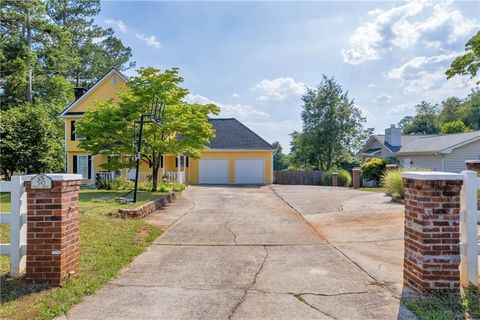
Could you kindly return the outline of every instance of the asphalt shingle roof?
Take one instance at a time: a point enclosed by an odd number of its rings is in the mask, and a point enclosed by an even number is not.
[[[271,145],[250,129],[234,118],[218,118],[214,119],[209,119],[209,122],[213,127],[216,132],[216,137],[211,140],[207,146],[211,149],[221,149],[226,150],[230,149],[235,150],[274,150],[273,146]]]

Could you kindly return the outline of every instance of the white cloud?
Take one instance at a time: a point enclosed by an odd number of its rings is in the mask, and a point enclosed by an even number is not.
[[[105,22],[108,25],[114,26],[117,29],[121,32],[127,33],[127,28],[124,22],[121,20],[106,19]]]
[[[160,41],[159,43],[154,35],[148,36],[144,34],[138,34],[138,32],[135,36],[139,39],[143,41],[148,45],[158,49],[162,47],[161,46]]]
[[[376,103],[385,103],[391,100],[392,97],[389,95],[385,93],[381,93],[381,94],[374,98],[373,102]]]
[[[369,83],[371,84],[368,84],[368,88],[373,88],[377,87],[377,84],[373,83]]]
[[[234,92],[232,93],[232,97],[236,98],[240,98],[240,95],[238,93]]]
[[[444,44],[450,44],[465,38],[480,26],[479,21],[467,18],[458,10],[452,8],[451,1],[415,0],[410,0],[403,4],[386,10],[378,9],[369,12],[369,20],[356,28],[349,40],[349,47],[341,50],[344,62],[356,65],[366,61],[379,59],[382,53],[391,50],[396,47],[405,49],[419,44],[425,47],[440,47]],[[422,19],[420,15],[429,17]]]
[[[97,37],[92,39],[92,43],[96,44],[101,42],[107,39],[109,37],[107,36],[103,36],[101,37]]]
[[[445,71],[448,67],[453,59],[461,53],[456,52],[450,52],[428,57],[424,56],[420,56],[414,57],[400,66],[392,69],[385,75],[389,79],[399,80],[404,92],[409,93],[422,94],[422,96],[431,95],[435,92],[443,91],[443,93],[452,92],[456,90],[473,86],[476,82],[466,77],[456,77],[447,81]]]
[[[394,106],[387,111],[387,115],[394,115],[403,114],[407,112],[413,111],[415,108],[415,103],[403,103],[405,104],[401,104]]]
[[[261,81],[255,86],[251,88],[251,90],[260,91],[261,95],[256,99],[259,100],[266,101],[270,100],[277,101],[284,101],[287,97],[295,95],[302,95],[305,91],[305,84],[301,82],[297,82],[293,79],[289,77],[273,79],[274,80],[265,79]]]
[[[206,104],[211,103],[216,104],[221,110],[219,117],[232,117],[236,118],[240,120],[255,119],[264,119],[269,118],[268,113],[258,110],[253,107],[248,105],[236,104],[225,104],[218,102],[213,101],[206,97],[205,96],[188,94],[185,100],[190,103]]]

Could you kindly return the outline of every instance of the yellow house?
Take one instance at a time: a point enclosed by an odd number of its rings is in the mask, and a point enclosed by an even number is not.
[[[271,184],[273,177],[273,147],[250,129],[234,118],[219,118],[209,120],[216,132],[216,137],[211,140],[207,150],[202,151],[200,159],[190,159],[181,155],[163,155],[160,176],[166,176],[190,184]],[[113,68],[93,86],[89,90],[75,89],[76,100],[63,111],[60,116],[64,119],[65,127],[66,172],[82,174],[84,184],[94,184],[96,176],[105,175],[112,176],[119,175],[129,179],[135,179],[135,169],[126,169],[113,173],[106,172],[100,165],[109,160],[106,155],[90,155],[84,150],[78,147],[78,141],[84,138],[75,134],[75,122],[81,120],[85,112],[98,101],[103,101],[111,99],[116,100],[118,92],[124,88],[128,79]],[[151,174],[151,170],[146,163],[142,162],[139,171],[140,180],[148,180]]]

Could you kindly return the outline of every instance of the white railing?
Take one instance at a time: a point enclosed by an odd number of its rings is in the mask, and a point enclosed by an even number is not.
[[[480,246],[478,242],[478,223],[480,220],[480,211],[478,210],[477,197],[477,193],[480,188],[480,181],[475,171],[463,171],[463,184],[461,194],[461,212],[460,233],[461,273],[461,282],[464,287],[471,283],[477,287],[479,283],[478,278],[478,256],[480,253]]]
[[[14,276],[24,271],[26,262],[26,246],[27,224],[27,197],[24,189],[22,176],[12,176],[11,181],[0,181],[0,192],[10,192],[10,201],[11,207],[10,212],[4,212],[0,213],[0,223],[10,225],[10,243],[6,244],[0,244],[0,255],[10,257],[10,275]]]
[[[177,182],[181,183],[185,183],[185,172],[181,171],[183,172],[177,173],[179,172],[165,172],[164,175],[169,183]],[[151,179],[151,173],[140,172],[139,175],[139,181],[143,182],[146,181],[150,181]],[[159,172],[158,178],[158,182],[161,182],[162,178],[163,177],[161,172]]]
[[[115,175],[114,172],[97,172],[97,174],[101,180],[104,180],[111,181],[115,179]]]

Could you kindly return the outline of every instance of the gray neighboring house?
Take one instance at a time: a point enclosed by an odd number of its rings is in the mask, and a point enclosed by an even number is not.
[[[480,131],[443,135],[401,135],[401,129],[392,124],[391,127],[386,129],[384,135],[379,134],[373,135],[370,138],[357,155],[364,161],[369,158],[380,158],[395,157],[400,161],[400,165],[407,168],[412,166],[424,168],[428,168],[434,171],[459,172],[466,169],[465,160],[480,160]]]

